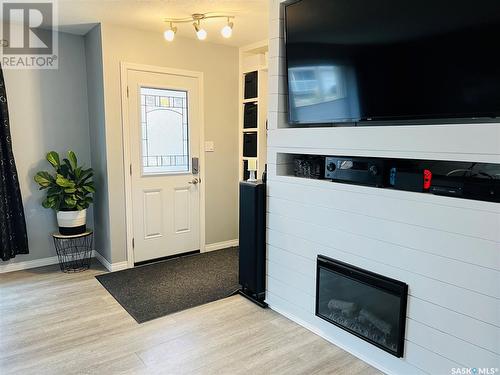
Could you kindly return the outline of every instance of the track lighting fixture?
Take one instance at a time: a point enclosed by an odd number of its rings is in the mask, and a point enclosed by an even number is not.
[[[226,18],[227,22],[220,31],[222,36],[225,38],[231,38],[234,24],[232,20],[234,16],[215,13],[195,13],[189,17],[177,19],[164,19],[164,23],[165,22],[169,23],[169,28],[164,32],[164,36],[167,41],[171,42],[174,40],[177,29],[173,24],[182,23],[192,23],[196,33],[197,38],[200,40],[205,40],[207,37],[207,32],[202,26],[201,21],[210,18]]]

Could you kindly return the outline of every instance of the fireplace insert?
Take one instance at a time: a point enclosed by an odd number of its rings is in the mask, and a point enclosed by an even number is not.
[[[398,357],[403,357],[408,286],[404,283],[330,258],[320,255],[317,259],[316,304],[316,315],[321,318]]]

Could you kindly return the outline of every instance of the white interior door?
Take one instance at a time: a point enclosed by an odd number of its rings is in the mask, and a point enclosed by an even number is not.
[[[187,252],[200,250],[200,182],[196,162],[200,155],[200,120],[198,78],[172,74],[127,70],[131,169],[131,181],[134,263],[140,262]]]

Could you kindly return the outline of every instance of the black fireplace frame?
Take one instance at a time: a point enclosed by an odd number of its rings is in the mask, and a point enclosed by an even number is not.
[[[408,289],[408,284],[370,271],[318,254],[317,260],[316,287],[315,315],[324,320],[358,337],[399,358],[403,357],[404,352],[405,330]],[[399,331],[398,342],[398,350],[394,351],[361,334],[319,313],[319,273],[321,268],[334,272],[351,279],[357,281],[400,297]]]

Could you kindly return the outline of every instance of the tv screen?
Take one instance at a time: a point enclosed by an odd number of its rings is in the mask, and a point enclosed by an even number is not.
[[[489,118],[500,116],[500,0],[368,0],[299,0],[285,6],[286,33],[286,50],[289,100],[289,123],[294,124],[313,124],[375,121]]]

